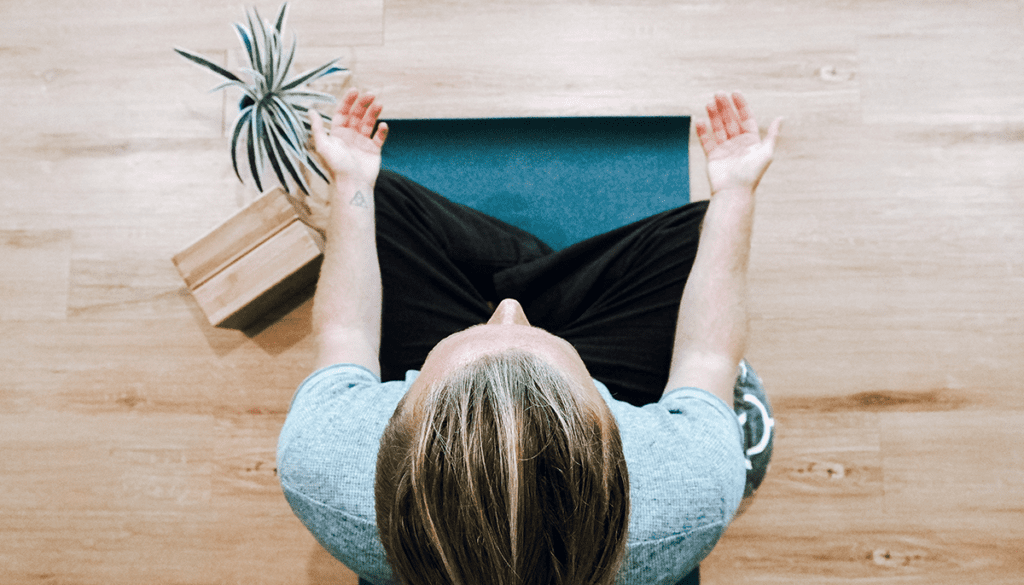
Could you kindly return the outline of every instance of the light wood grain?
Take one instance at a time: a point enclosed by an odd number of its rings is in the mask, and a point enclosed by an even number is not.
[[[779,419],[776,459],[759,495],[701,567],[706,584],[1019,583],[1024,569],[1024,489],[1020,400],[1024,367],[1024,4],[1022,0],[817,2],[810,0],[592,0],[294,0],[289,25],[298,35],[300,68],[338,56],[352,72],[323,86],[336,94],[352,84],[378,91],[390,117],[699,114],[714,90],[744,89],[762,123],[786,116],[777,156],[761,188],[751,267],[751,360],[768,385]],[[172,46],[188,48],[228,63],[237,58],[237,40],[229,25],[243,17],[242,4],[219,2],[9,1],[0,15],[0,243],[0,583],[355,583],[355,577],[326,553],[292,515],[277,486],[273,451],[293,391],[313,366],[309,290],[243,332],[210,327],[177,273],[170,258],[258,196],[231,171],[227,134],[238,96],[207,93],[218,78],[173,54]],[[695,199],[706,190],[702,158],[694,142],[691,171]],[[278,5],[260,4],[265,17]]]
[[[296,219],[244,254],[192,290],[193,296],[203,309],[211,323],[219,326],[244,328],[278,306],[284,298],[291,298],[298,292],[315,283],[319,270],[321,251],[305,224]]]

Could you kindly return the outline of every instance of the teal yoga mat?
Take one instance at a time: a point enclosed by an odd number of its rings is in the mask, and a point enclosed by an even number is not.
[[[531,232],[556,249],[689,202],[688,149],[690,117],[585,117],[571,118],[405,119],[387,120],[390,132],[382,153],[383,167],[401,174],[454,201],[465,204]]]

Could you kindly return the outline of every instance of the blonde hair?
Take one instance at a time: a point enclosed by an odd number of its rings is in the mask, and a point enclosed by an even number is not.
[[[375,494],[377,524],[388,559],[400,581],[410,585],[523,585],[528,584],[611,585],[625,554],[629,512],[628,476],[618,429],[610,413],[595,401],[580,399],[580,392],[558,371],[530,353],[514,350],[481,357],[430,389],[411,405],[399,404],[382,437],[376,475]]]

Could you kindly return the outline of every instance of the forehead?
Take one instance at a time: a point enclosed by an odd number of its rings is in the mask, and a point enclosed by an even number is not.
[[[418,376],[403,398],[399,409],[411,414],[418,412],[424,397],[430,394],[432,387],[442,383],[460,368],[485,355],[512,349],[520,349],[531,353],[559,371],[571,385],[579,389],[578,398],[591,405],[603,427],[607,421],[614,421],[614,416],[594,383],[589,371],[574,347],[568,341],[541,329],[526,325],[498,325],[484,324],[471,327],[452,335],[438,343],[428,356]]]
[[[563,339],[537,327],[515,324],[480,324],[456,333],[439,342],[428,356],[425,368],[430,362],[450,368],[456,368],[486,354],[511,349],[523,349],[535,354],[563,370],[567,358],[578,358],[571,344]]]
[[[442,380],[459,368],[485,355],[511,349],[520,349],[530,352],[562,372],[570,378],[590,383],[590,375],[575,349],[565,340],[541,329],[527,325],[509,324],[481,324],[456,333],[439,342],[429,354],[411,391]]]

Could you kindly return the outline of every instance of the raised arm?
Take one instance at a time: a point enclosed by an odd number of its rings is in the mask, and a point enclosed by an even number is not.
[[[316,151],[324,162],[331,176],[329,209],[324,258],[314,299],[313,326],[317,341],[316,369],[337,363],[352,363],[361,365],[380,375],[379,355],[381,322],[381,278],[376,246],[374,188],[381,164],[381,149],[388,133],[384,122],[374,129],[382,108],[373,95],[361,93],[354,89],[346,94],[334,115],[329,134],[316,114],[311,116],[313,140]]]
[[[704,221],[695,260],[682,296],[670,370],[666,391],[681,387],[696,387],[708,390],[731,406],[738,365],[743,356],[747,338],[747,313],[746,304],[747,270],[755,203],[754,191],[772,159],[781,120],[774,120],[764,140],[745,100],[739,93],[729,96],[719,93],[707,107],[710,125],[698,122],[695,128],[707,158],[707,166],[712,195]]]

